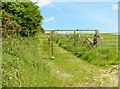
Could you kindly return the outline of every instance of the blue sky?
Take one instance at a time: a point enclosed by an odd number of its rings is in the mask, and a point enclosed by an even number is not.
[[[42,16],[43,14],[44,20],[42,21],[42,25],[44,29],[52,29],[50,30],[59,29],[84,29],[92,29],[90,30],[99,29],[101,33],[102,32],[118,32],[118,13],[117,2],[73,2],[75,1],[69,2],[51,2],[48,0],[47,0],[49,4],[45,4],[45,2],[43,7],[42,5],[40,9]]]

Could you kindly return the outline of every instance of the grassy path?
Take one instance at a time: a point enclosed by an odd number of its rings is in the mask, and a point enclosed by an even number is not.
[[[105,68],[104,66],[103,68],[95,66],[86,62],[87,61],[84,61],[72,54],[55,54],[55,59],[51,60],[48,58],[51,56],[47,56],[47,52],[46,55],[44,55],[46,58],[45,62],[48,64],[51,71],[51,72],[55,74],[58,79],[62,81],[62,85],[60,86],[76,86],[80,87],[85,86],[92,86],[90,87],[97,86],[107,86],[105,87],[112,86],[117,86],[118,82],[117,71],[117,69],[115,69],[117,66]],[[60,47],[54,48],[54,51],[57,52],[61,52],[61,51],[65,52],[67,51],[61,48],[62,47]],[[44,51],[50,52],[50,51],[49,47],[47,50],[47,47]],[[57,44],[54,45],[58,46]],[[43,42],[46,43],[48,42]],[[46,45],[45,43],[44,45]]]
[[[95,87],[102,86],[113,86],[111,87],[117,86],[118,83],[117,72],[116,66],[112,67],[106,67],[108,68],[102,67],[98,67],[91,64],[79,58],[72,54],[55,54],[55,59],[51,60],[50,57],[51,54],[49,54],[50,50],[50,47],[31,47],[29,46],[48,45],[47,40],[48,39],[40,39],[39,40],[40,36],[44,36],[44,34],[37,34],[38,38],[27,38],[19,40],[14,40],[21,43],[15,44],[6,44],[4,47],[3,55],[2,59],[3,59],[2,63],[3,67],[3,86],[16,87],[20,86],[25,87],[49,87],[58,87],[69,86],[73,87],[74,86],[81,87],[85,86],[85,87],[89,86],[93,87],[94,85]],[[58,48],[54,48],[55,52],[64,51],[66,52],[67,51],[63,49],[60,47],[56,47]],[[13,49],[8,49],[8,48],[12,48]],[[58,44],[53,44],[56,45]]]

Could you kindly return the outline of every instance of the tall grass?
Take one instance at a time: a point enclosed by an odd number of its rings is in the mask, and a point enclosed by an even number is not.
[[[25,38],[19,37],[21,38],[7,39],[3,39],[3,44],[2,59],[2,63],[3,71],[2,76],[3,74],[2,80],[3,78],[2,86],[5,87],[25,87],[29,86],[30,87],[39,86],[43,87],[50,86],[56,86],[60,85],[61,82],[56,78],[54,74],[52,74],[50,69],[49,68],[48,64],[44,62],[45,61],[41,58],[45,55],[43,54],[39,54],[40,50],[39,48],[35,47],[29,47],[32,46],[43,45],[42,43],[43,40],[38,39],[40,38],[33,38],[23,37]],[[36,36],[39,36],[39,35],[42,36],[42,32],[40,35],[40,33],[37,35],[36,33]]]
[[[109,64],[117,64],[114,62],[118,62],[117,56],[115,52],[114,57],[112,57],[113,53],[108,49],[102,48],[98,48],[96,51],[96,48],[91,48],[89,45],[82,48],[80,47],[77,48],[77,52],[82,51],[81,54],[76,54],[76,56],[69,54],[64,55],[60,54],[54,54],[55,58],[54,60],[50,60],[51,53],[50,55],[51,50],[49,45],[48,44],[48,39],[41,39],[42,36],[46,35],[42,33],[38,33],[33,37],[26,37],[22,38],[22,37],[11,39],[3,39],[3,43],[2,60],[2,67],[3,71],[2,76],[3,81],[2,84],[3,87],[47,87],[72,86],[76,86],[74,85],[81,86],[93,86],[94,82],[95,86],[102,86],[102,84],[99,78],[98,81],[93,81],[93,77],[101,75],[99,71],[101,67],[95,66],[90,64],[90,63],[101,66]],[[66,46],[63,50],[63,45],[62,47],[54,48],[54,52],[58,52],[63,51],[67,52],[66,50],[70,51],[74,51],[74,48],[67,46],[69,44],[70,45],[74,43],[72,39],[67,38],[67,42],[65,39],[62,44],[62,45],[66,44]],[[109,86],[109,81],[110,79],[106,77],[104,83],[102,83],[106,86]],[[36,46],[48,46],[46,47],[38,47]],[[60,38],[58,41],[60,41],[57,43],[62,43],[61,42]],[[111,84],[111,86],[115,85],[116,86],[115,82],[114,84]],[[53,45],[58,46],[58,44]],[[40,52],[44,54],[42,54],[38,53]],[[79,58],[75,57],[78,56]],[[82,61],[85,60],[87,61]]]
[[[67,37],[63,39],[59,37],[63,36],[63,34],[61,34],[61,36],[60,36],[60,33],[58,37],[57,34],[55,35],[55,40],[57,44],[59,44],[60,47],[64,48],[64,49],[66,49],[67,51],[70,51],[70,52],[79,52],[79,53],[75,53],[76,56],[82,58],[83,60],[86,60],[87,62],[91,63],[91,64],[98,65],[98,66],[106,66],[106,65],[117,65],[118,64],[118,53],[116,48],[116,45],[115,44],[116,44],[116,36],[114,34],[102,34],[103,38],[102,41],[104,45],[106,45],[106,46],[101,45],[100,47],[94,48],[94,47],[93,48],[91,44],[87,43],[86,44],[82,45],[82,41],[83,39],[80,38],[74,40],[74,35],[71,35],[70,37]],[[106,45],[106,39],[108,40],[109,43],[108,44],[110,44],[110,46],[109,45]],[[78,45],[78,46],[76,46],[76,48],[75,48],[74,42],[76,41],[76,45]],[[105,36],[107,36],[107,38],[104,38]],[[110,38],[111,36],[113,36],[113,38]],[[64,35],[65,37],[66,35]],[[108,37],[109,39],[107,39]],[[71,45],[70,47],[69,45]],[[110,40],[110,41],[109,41]],[[112,40],[112,41],[111,40]],[[78,44],[79,44],[79,45]],[[109,46],[109,47],[108,46]]]
[[[84,54],[77,54],[77,56],[82,58],[84,60],[88,61],[88,62],[93,64],[96,65],[102,66],[111,65],[117,65],[119,60],[118,59],[118,53],[111,50],[107,48],[105,48],[101,47],[96,49],[94,48],[93,48],[89,50]]]

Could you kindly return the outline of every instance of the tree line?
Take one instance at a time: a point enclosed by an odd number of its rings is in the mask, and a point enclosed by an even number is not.
[[[9,35],[14,35],[15,33],[14,31],[19,32],[22,36],[26,36],[28,35],[26,31],[27,30],[28,30],[30,34],[34,34],[39,30],[43,32],[44,32],[44,30],[41,25],[41,20],[42,22],[43,18],[40,12],[39,7],[35,4],[37,3],[34,3],[30,1],[31,2],[2,2],[2,22],[3,36],[7,35],[6,34],[6,30],[7,32],[8,30],[12,32],[9,32]],[[13,31],[12,31],[10,30],[15,30]]]

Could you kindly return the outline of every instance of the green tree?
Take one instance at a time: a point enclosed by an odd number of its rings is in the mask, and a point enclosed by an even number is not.
[[[40,8],[36,5],[34,4],[36,3],[28,2],[5,2],[1,3],[3,4],[3,10],[6,10],[4,11],[12,15],[12,21],[13,21],[20,25],[22,30],[20,33],[23,35],[27,35],[28,34],[24,32],[26,31],[23,32],[23,30],[29,30],[30,33],[34,33],[33,31],[33,29],[36,33],[38,29],[43,30],[43,28],[41,26],[41,22],[43,18],[39,10],[37,9]]]

